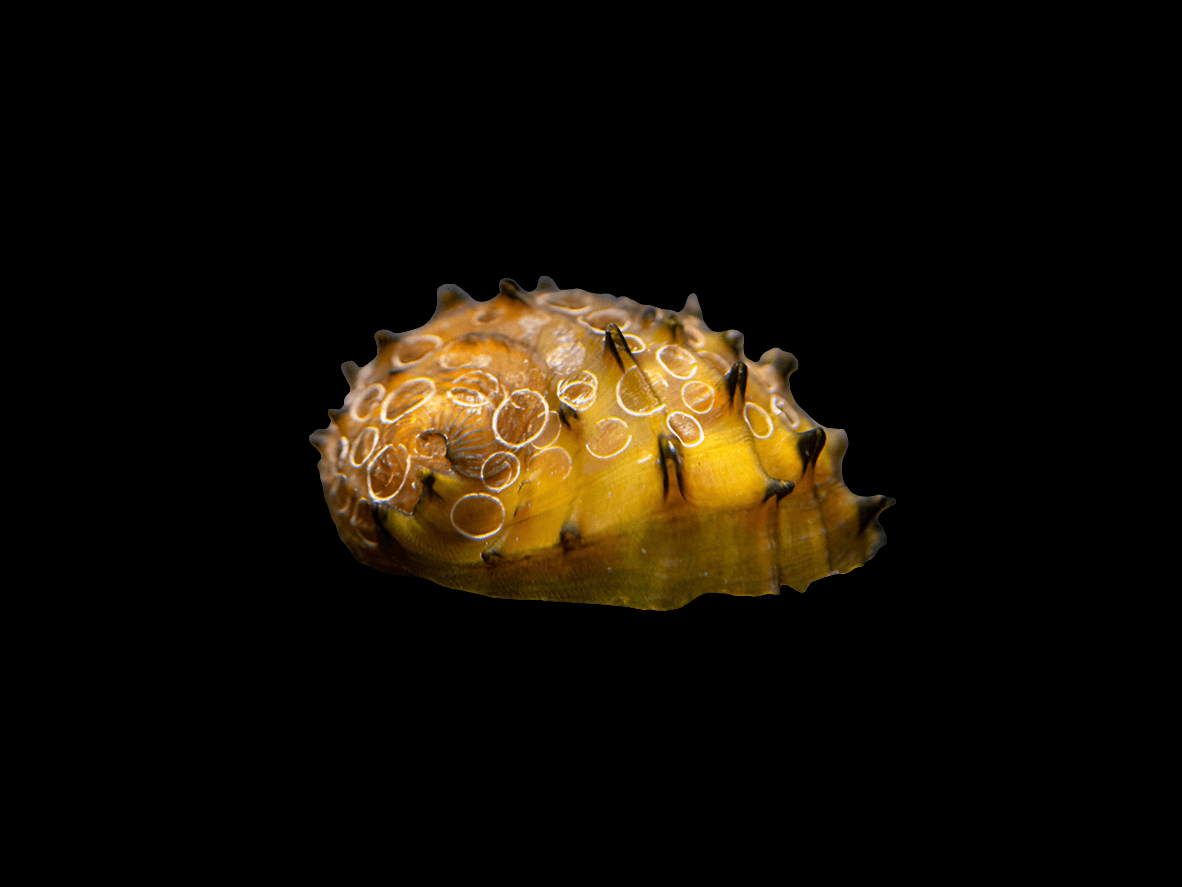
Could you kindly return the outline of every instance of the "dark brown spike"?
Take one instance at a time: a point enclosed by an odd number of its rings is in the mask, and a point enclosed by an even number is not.
[[[505,278],[500,281],[499,295],[505,296],[529,305],[529,302],[524,293],[516,282],[509,278]]]
[[[617,349],[616,343],[613,340],[611,333],[611,327],[616,326],[613,324],[605,331],[604,338],[604,354],[605,360],[610,356],[616,363],[623,372],[624,366],[623,361]]]
[[[875,530],[882,531],[876,520],[881,512],[895,504],[896,500],[882,495],[873,497],[860,497],[858,502],[859,524],[859,534],[863,533],[871,522],[876,522]]]
[[[431,469],[424,469],[420,476],[423,490],[425,494],[426,498],[439,497],[441,498],[440,494],[435,493],[433,489],[436,479],[436,475]]]
[[[675,471],[679,491],[684,499],[683,474],[682,476],[683,458],[670,435],[661,434],[658,438],[659,458],[663,474],[663,496],[667,499],[669,487],[669,480],[666,459],[673,459]]]
[[[359,372],[359,367],[354,361],[350,360],[341,364],[341,370],[351,388],[354,384]]]
[[[724,339],[735,355],[741,362],[744,358],[744,334],[736,330],[730,330],[724,333]]]
[[[794,482],[771,478],[763,500],[764,502],[774,494],[778,501],[793,491],[795,486]]]
[[[625,339],[617,324],[609,324],[605,332],[605,358],[610,355],[615,361],[621,370],[625,370],[624,354],[628,356],[632,365],[636,362]]]
[[[379,351],[388,344],[398,341],[399,335],[388,330],[383,329],[376,332],[374,336],[375,342]]]
[[[553,279],[547,276],[540,276],[537,285],[534,290],[535,293],[541,293],[559,291],[559,288]]]
[[[734,403],[736,389],[739,393],[739,402],[744,403],[748,372],[746,364],[742,361],[737,361],[728,372],[725,379],[729,402]]]
[[[327,412],[330,419],[335,423],[339,424],[340,420],[344,418],[347,414],[346,410],[329,409]]]
[[[658,310],[653,306],[647,306],[639,317],[639,322],[642,326],[646,326],[653,322],[657,318]]]
[[[817,427],[799,435],[796,440],[797,449],[803,464],[802,476],[816,461],[825,445],[826,439],[825,429]]]
[[[490,550],[485,550],[480,553],[482,561],[490,566],[496,566],[503,556],[498,552]]]
[[[310,434],[309,439],[310,443],[318,450],[322,452],[329,441],[326,429],[320,429]]]
[[[581,545],[581,536],[576,522],[572,520],[568,520],[560,530],[560,538],[559,542],[564,552],[569,552]]]
[[[672,342],[677,343],[681,342],[684,338],[682,320],[675,314],[670,314],[663,321],[669,331]]]
[[[700,320],[704,320],[698,297],[695,293],[691,293],[688,297],[684,308],[681,313],[696,317]]]
[[[560,402],[558,408],[558,412],[561,422],[569,428],[571,423],[568,420],[568,416],[578,420],[578,414],[576,410]]]
[[[434,317],[459,306],[474,304],[476,300],[459,287],[451,284],[446,284],[439,287],[437,291],[437,305]]]

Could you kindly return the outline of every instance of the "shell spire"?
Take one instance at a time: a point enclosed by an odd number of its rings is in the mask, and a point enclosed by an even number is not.
[[[376,332],[377,355],[362,368],[350,360],[340,365],[350,389],[341,408],[329,410],[330,424],[308,438],[319,452],[322,492],[340,537],[359,561],[377,569],[497,597],[575,601],[659,609],[678,608],[707,592],[747,595],[778,594],[783,584],[802,591],[819,578],[861,567],[886,543],[879,517],[894,499],[852,494],[841,479],[847,434],[816,422],[799,407],[787,384],[797,358],[773,348],[754,363],[744,355],[742,333],[710,331],[694,293],[677,313],[582,289],[562,289],[545,275],[529,293],[505,277],[495,298],[479,303],[454,284],[438,288],[436,311],[427,325],[404,333]]]

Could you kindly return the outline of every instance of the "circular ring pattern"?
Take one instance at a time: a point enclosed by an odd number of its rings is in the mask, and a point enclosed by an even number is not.
[[[549,408],[544,399],[536,390],[522,388],[515,391],[501,403],[493,415],[492,430],[497,441],[512,449],[518,449],[539,437],[546,427]],[[531,398],[540,408],[538,412],[532,413],[530,404]],[[522,439],[513,441],[506,439],[505,434]],[[505,415],[506,408],[512,409],[513,413]]]
[[[481,467],[480,474],[482,480],[488,489],[495,492],[505,489],[515,481],[520,473],[520,462],[515,454],[504,452],[498,452],[487,457]]]
[[[715,398],[715,393],[712,387],[700,381],[689,381],[681,388],[681,397],[689,409],[698,414],[706,414],[713,406]]]
[[[505,510],[503,505],[497,497],[481,493],[470,493],[458,499],[451,509],[450,518],[453,528],[462,535],[470,539],[477,540],[487,538],[498,532],[504,524]]]
[[[756,404],[749,402],[744,405],[744,420],[755,437],[759,439],[766,439],[773,433],[774,426],[768,413]],[[754,413],[755,421],[751,420]],[[756,430],[757,424],[761,430]]]
[[[373,452],[378,442],[378,430],[372,426],[367,426],[357,438],[352,448],[351,463],[356,467],[363,465]]]
[[[691,448],[700,445],[704,439],[704,431],[696,418],[684,412],[676,411],[667,416],[666,424],[670,431],[675,434],[686,448]]]
[[[379,419],[386,424],[394,424],[424,404],[437,391],[433,380],[423,377],[418,377],[404,382],[383,399]]]
[[[375,408],[382,400],[385,395],[385,387],[376,383],[369,386],[354,403],[350,412],[353,418],[358,421],[363,421],[367,420]]]

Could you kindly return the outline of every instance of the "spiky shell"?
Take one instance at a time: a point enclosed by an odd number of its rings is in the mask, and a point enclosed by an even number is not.
[[[743,335],[709,331],[694,294],[679,313],[665,311],[624,298],[560,288],[544,276],[531,293],[504,279],[497,297],[481,304],[456,287],[439,287],[437,311],[427,325],[408,333],[377,332],[378,355],[365,366],[341,365],[351,390],[327,429],[313,433],[324,495],[341,538],[359,561],[382,571],[422,576],[442,585],[499,597],[576,601],[656,609],[674,609],[709,591],[746,595],[777,593],[784,583],[802,592],[816,579],[863,565],[886,541],[876,517],[893,499],[855,496],[842,483],[841,460],[848,444],[844,431],[822,427],[797,406],[787,385],[796,358],[775,348],[754,364],[743,355]]]

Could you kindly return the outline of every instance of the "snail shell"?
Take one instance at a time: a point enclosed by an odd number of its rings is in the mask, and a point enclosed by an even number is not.
[[[384,572],[419,575],[445,586],[498,597],[575,601],[655,609],[677,609],[707,591],[749,596],[779,592],[783,584],[803,592],[817,578],[854,569],[869,560],[886,541],[877,517],[894,499],[854,496],[841,481],[841,461],[848,444],[844,431],[822,427],[797,406],[787,382],[798,363],[791,354],[772,348],[756,364],[743,356],[743,335],[709,331],[693,294],[680,312],[665,311],[624,298],[560,288],[544,276],[531,293],[504,279],[497,297],[482,304],[452,285],[439,288],[437,309],[429,324],[408,333],[377,332],[377,356],[363,368],[350,361],[341,367],[351,387],[342,409],[328,411],[332,423],[309,438],[319,452],[322,489],[340,537],[359,561]]]

